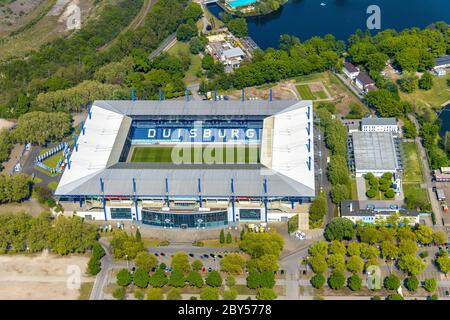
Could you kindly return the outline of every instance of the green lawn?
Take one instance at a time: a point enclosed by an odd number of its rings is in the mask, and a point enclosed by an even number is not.
[[[318,92],[314,92],[314,93],[318,99],[326,99],[328,98],[325,92],[323,91],[316,91]]]
[[[310,89],[308,85],[297,85],[296,87],[298,92],[299,92],[303,100],[315,100],[316,98]]]
[[[191,62],[189,69],[186,71],[185,76],[183,80],[188,83],[197,81],[198,77],[197,76],[198,72],[202,70],[201,65],[201,59],[199,55],[194,55],[190,52],[189,47],[189,43],[185,42],[177,41],[167,52],[172,55],[176,56],[180,56],[180,54],[186,54],[190,56]]]
[[[402,99],[411,103],[412,105],[420,107],[426,106],[429,107],[440,107],[446,102],[450,100],[450,87],[448,87],[447,82],[450,78],[450,73],[443,77],[433,77],[434,80],[434,84],[432,89],[428,91],[421,90],[419,89],[412,93],[408,94],[401,92],[400,94]]]
[[[52,168],[55,168],[58,162],[62,157],[63,159],[63,153],[61,152],[59,152],[44,160],[43,163]]]
[[[421,183],[423,180],[422,173],[417,150],[416,144],[413,142],[404,142],[403,145],[405,166],[404,173],[404,183]]]
[[[219,162],[220,163],[259,163],[259,148],[246,146],[247,147],[231,147],[221,148],[215,147],[210,149],[209,147],[193,148],[188,147],[182,150],[174,151],[174,155],[188,159],[184,162],[194,163],[194,155],[199,154],[203,163]],[[166,163],[174,162],[175,159],[172,159],[172,155],[173,147],[161,147],[138,147],[134,149],[131,159],[131,162],[143,162]],[[206,158],[210,155],[212,156],[212,160]],[[219,155],[218,151],[222,151],[222,156]]]

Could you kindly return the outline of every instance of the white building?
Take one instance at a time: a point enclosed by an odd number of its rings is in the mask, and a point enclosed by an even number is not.
[[[375,118],[363,118],[361,122],[361,131],[366,132],[391,132],[397,135],[400,131],[396,118],[377,118],[373,117]]]
[[[353,64],[349,62],[345,62],[344,65],[343,70],[342,70],[345,75],[352,80],[356,80],[354,79],[359,75],[360,71],[358,67],[354,66]]]
[[[389,206],[383,201],[373,201],[373,204],[362,206],[359,201],[350,201],[342,201],[341,206],[341,217],[349,219],[355,224],[359,223],[372,224],[379,222],[386,222],[387,219],[394,214],[398,215],[400,219],[400,224],[405,222],[409,225],[420,224],[420,213],[414,210],[409,210],[395,206]]]
[[[358,88],[362,91],[366,93],[367,93],[372,90],[376,89],[375,82],[373,79],[371,79],[369,75],[365,72],[360,72],[356,78],[355,79],[355,83]]]
[[[245,54],[241,48],[237,47],[233,47],[229,49],[224,51],[223,52],[220,58],[221,62],[226,66],[228,66],[234,69],[235,68],[239,68],[241,63],[245,57]]]

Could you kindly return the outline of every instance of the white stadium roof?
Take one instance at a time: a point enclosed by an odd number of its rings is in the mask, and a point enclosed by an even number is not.
[[[235,196],[302,197],[315,197],[312,101],[254,101],[95,101],[85,122],[83,131],[77,139],[78,150],[74,149],[70,158],[70,168],[66,167],[55,193],[58,196],[102,196],[100,180],[104,181],[104,194],[112,196],[133,195],[133,178],[136,182],[136,196],[165,196],[165,179],[168,180],[170,196],[198,196],[198,178],[201,179],[203,197],[222,197],[230,195],[230,181],[234,178]],[[251,115],[264,116],[264,129],[261,149],[267,156],[262,156],[261,164],[241,164],[207,165],[192,164],[180,165],[161,163],[129,163],[119,162],[119,158],[125,143],[133,117],[158,115],[159,116],[191,115],[208,116],[234,116]],[[263,185],[267,180],[267,193],[265,193]]]

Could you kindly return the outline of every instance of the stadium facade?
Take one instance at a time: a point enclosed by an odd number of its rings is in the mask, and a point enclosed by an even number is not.
[[[311,101],[164,101],[95,101],[90,108],[66,165],[55,194],[65,211],[71,211],[88,219],[101,220],[134,220],[147,225],[174,228],[199,228],[231,225],[243,221],[266,222],[270,220],[283,220],[293,215],[298,204],[311,201],[315,196],[313,110]]]

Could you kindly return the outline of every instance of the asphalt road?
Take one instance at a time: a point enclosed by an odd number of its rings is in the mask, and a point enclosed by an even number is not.
[[[441,209],[440,205],[437,199],[435,194],[431,189],[436,185],[431,181],[432,177],[430,167],[429,169],[428,159],[426,151],[421,142],[421,139],[419,135],[419,130],[420,126],[417,120],[413,115],[408,115],[409,119],[415,123],[417,131],[417,137],[415,138],[415,142],[418,147],[420,155],[420,159],[423,165],[422,167],[424,171],[424,177],[427,191],[428,191],[429,198],[431,202],[433,212],[435,213],[436,221],[436,226],[440,227],[444,225],[443,220]]]

